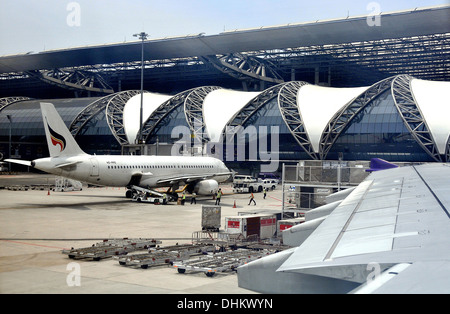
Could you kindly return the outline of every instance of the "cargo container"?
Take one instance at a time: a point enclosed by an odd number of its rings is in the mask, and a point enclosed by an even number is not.
[[[202,205],[202,230],[214,231],[218,232],[220,228],[221,224],[221,206],[207,205]]]
[[[295,218],[280,220],[277,223],[277,232],[278,236],[281,236],[281,232],[290,228],[298,224],[305,222],[305,218],[303,217],[298,217],[300,218]]]
[[[231,216],[225,218],[225,224],[226,232],[230,234],[242,234],[244,238],[255,235],[259,237],[259,239],[266,239],[271,238],[275,235],[276,229],[277,224],[276,223],[277,219],[275,214],[254,214],[250,215]]]

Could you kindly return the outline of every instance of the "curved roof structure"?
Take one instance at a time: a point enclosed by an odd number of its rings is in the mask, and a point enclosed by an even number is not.
[[[125,105],[123,112],[123,120],[124,122],[126,135],[128,143],[135,143],[136,138],[139,131],[140,115],[141,95],[137,94],[129,99]],[[143,94],[143,121],[146,121],[150,116],[160,105],[166,101],[171,98],[171,96],[147,92]]]
[[[246,92],[223,89],[219,89],[209,93],[204,100],[202,108],[203,114],[208,136],[211,142],[219,142],[223,130],[228,121],[248,103],[252,99],[258,96],[261,92]]]
[[[249,90],[256,86],[261,91],[272,85],[295,80],[316,84],[321,83],[336,87],[353,86],[368,86],[393,75],[406,74],[425,80],[450,80],[448,62],[450,51],[450,5],[419,8],[397,12],[382,12],[379,17],[381,26],[372,26],[367,16],[346,17],[330,20],[314,20],[308,22],[241,30],[234,30],[207,36],[203,34],[146,40],[144,44],[144,85],[147,90],[164,94],[175,94],[191,88],[219,85],[223,88]],[[94,46],[81,47],[6,56],[0,56],[0,97],[21,96],[40,98],[72,97],[97,95],[139,88],[141,57],[141,42],[129,42]]]
[[[400,75],[388,78],[370,86],[355,88],[335,88],[311,85],[305,82],[289,82],[278,85],[274,97],[278,97],[278,106],[284,121],[295,140],[312,159],[325,159],[330,158],[329,153],[336,149],[343,137],[348,137],[348,131],[362,121],[367,129],[361,129],[360,133],[354,133],[352,141],[359,146],[365,146],[368,151],[373,147],[379,144],[388,147],[396,141],[402,141],[402,137],[410,142],[411,152],[389,151],[375,151],[371,153],[382,155],[387,159],[406,158],[403,160],[411,160],[415,157],[398,157],[401,155],[414,154],[420,146],[423,153],[427,155],[426,159],[437,161],[448,161],[448,157],[450,137],[450,126],[446,121],[450,108],[450,82],[439,82],[419,80],[406,75]],[[252,107],[250,101],[242,110],[245,117],[240,123],[236,122],[241,113],[236,114],[226,125],[243,125],[257,110],[247,110]],[[368,134],[364,140],[356,139],[361,133]],[[380,104],[386,107],[379,108]]]
[[[383,27],[371,27],[367,22],[367,16],[350,17],[328,20],[318,20],[307,22],[240,30],[227,31],[216,35],[205,36],[201,34],[194,36],[186,36],[148,40],[145,45],[145,53],[147,60],[154,60],[223,54],[246,51],[253,51],[269,49],[297,47],[299,42],[303,46],[315,46],[368,41],[443,33],[450,32],[448,21],[450,6],[440,6],[393,12],[380,13],[380,17]],[[100,64],[110,64],[122,62],[140,61],[141,42],[125,43],[82,47],[19,55],[6,56],[0,57],[0,73],[19,72],[25,71]]]
[[[408,75],[397,75],[382,80],[370,86],[347,88],[336,88],[313,85],[302,81],[292,81],[276,85],[261,92],[245,92],[226,89],[216,86],[205,86],[184,91],[174,96],[145,92],[143,96],[143,135],[147,143],[155,143],[155,139],[170,145],[178,140],[172,137],[173,127],[182,126],[188,132],[189,144],[193,138],[202,145],[224,143],[228,131],[235,132],[239,129],[234,127],[251,128],[266,135],[278,126],[280,141],[267,144],[266,149],[282,151],[281,159],[337,159],[341,153],[348,160],[365,160],[375,157],[383,158],[392,161],[450,161],[450,125],[447,120],[450,115],[450,82],[428,81],[414,78]],[[140,105],[140,91],[131,90],[112,94],[104,97],[61,100],[51,100],[76,138],[95,151],[97,141],[103,141],[102,151],[108,150],[107,143],[119,154],[122,145],[134,144],[139,127]],[[20,98],[0,99],[5,104],[0,110],[0,149],[5,150],[10,122],[6,119],[8,115],[14,124],[12,133],[17,145],[26,137],[29,145],[33,143],[32,136],[43,136],[38,100],[24,100]],[[245,138],[247,149],[257,150],[254,145],[261,145],[259,136],[255,136],[257,143],[251,143]]]
[[[422,114],[429,127],[437,146],[439,154],[445,154],[448,144],[450,133],[450,125],[449,121],[450,113],[450,82],[438,82],[415,79],[411,79],[411,88],[415,99]]]
[[[306,132],[308,133],[311,143],[315,153],[319,153],[320,141],[323,131],[328,123],[336,112],[337,112],[356,97],[365,91],[369,87],[347,88],[335,88],[312,85],[307,84],[301,87],[298,92],[297,99],[298,108],[305,125]],[[317,113],[319,108],[320,114]]]

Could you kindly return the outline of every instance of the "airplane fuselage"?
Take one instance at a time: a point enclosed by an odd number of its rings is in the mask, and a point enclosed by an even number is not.
[[[127,186],[131,182],[133,176],[141,176],[139,186],[146,187],[153,187],[168,186],[167,182],[162,184],[158,183],[161,179],[173,177],[180,175],[197,175],[201,174],[208,175],[219,173],[224,173],[229,171],[226,167],[220,160],[209,157],[191,157],[169,156],[135,156],[113,155],[84,155],[65,157],[51,157],[34,160],[32,165],[37,169],[60,176],[97,185],[110,186]],[[229,175],[220,176],[213,178],[218,182],[222,182],[228,179]]]
[[[219,189],[218,184],[228,179],[231,173],[221,160],[212,157],[158,156],[112,155],[90,155],[82,151],[53,105],[49,103],[41,103],[41,109],[50,157],[38,159],[32,161],[8,159],[6,161],[28,166],[56,175],[96,185],[126,187],[133,193],[141,188],[148,189],[159,187],[169,187],[172,194],[183,184],[188,191],[203,195],[212,195]]]

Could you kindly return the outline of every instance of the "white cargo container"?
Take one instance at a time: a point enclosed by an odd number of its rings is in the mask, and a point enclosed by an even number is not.
[[[225,224],[226,232],[230,234],[242,234],[246,238],[252,235],[257,235],[261,239],[266,239],[271,238],[275,235],[277,223],[276,214],[253,214],[251,215],[231,216],[225,218]]]
[[[303,217],[298,217],[300,218],[296,218],[280,220],[277,223],[277,232],[278,236],[280,236],[282,231],[286,230],[298,224],[305,222],[305,218]]]

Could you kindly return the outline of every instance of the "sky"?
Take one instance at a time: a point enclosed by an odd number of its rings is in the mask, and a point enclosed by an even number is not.
[[[94,45],[128,42],[137,40],[133,34],[145,31],[151,39],[199,34],[212,35],[231,30],[281,25],[372,14],[376,11],[389,12],[439,5],[450,4],[450,0],[307,0],[160,0],[156,1],[150,0],[0,0],[0,56],[23,53],[37,53],[52,50]]]

